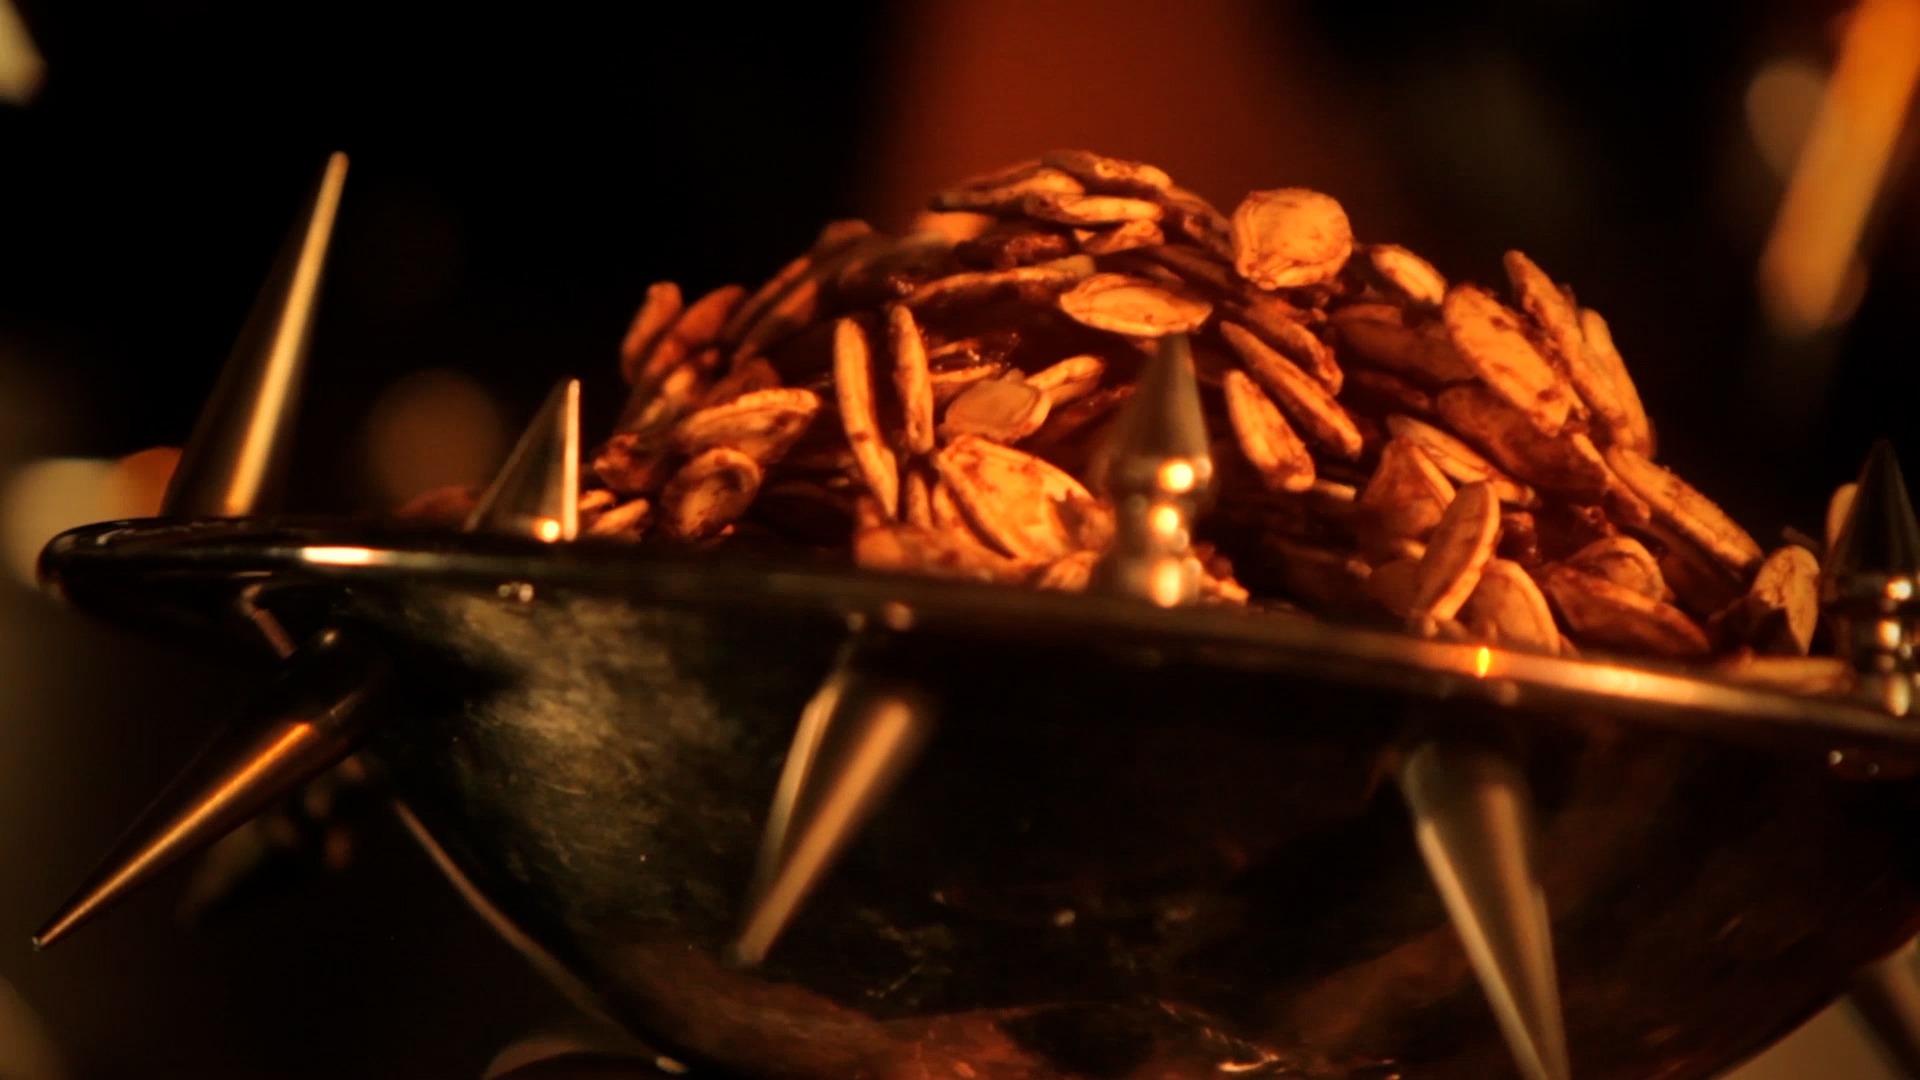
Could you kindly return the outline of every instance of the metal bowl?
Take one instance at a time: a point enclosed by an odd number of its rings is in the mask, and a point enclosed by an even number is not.
[[[1500,746],[1530,780],[1574,1074],[1588,1079],[1708,1077],[1761,1049],[1837,996],[1851,973],[1920,931],[1920,784],[1911,777],[1920,733],[1870,708],[1746,687],[1647,663],[1521,655],[1274,612],[1189,609],[712,555],[684,559],[594,545],[272,524],[130,522],[66,534],[43,557],[46,578],[78,606],[154,626],[204,620],[244,586],[264,587],[309,627],[353,626],[401,672],[370,744],[445,865],[611,1015],[707,1076],[1174,1080],[1224,1076],[1476,1078],[1512,1075],[1513,1063],[1423,864],[1393,772],[1408,748],[1434,737]],[[802,712],[854,627],[864,636],[866,662],[920,687],[938,706],[939,724],[915,764],[757,967],[728,962],[773,791]]]

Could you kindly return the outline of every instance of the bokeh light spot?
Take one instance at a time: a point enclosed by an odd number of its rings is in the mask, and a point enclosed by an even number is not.
[[[1783,177],[1790,171],[1818,112],[1826,77],[1825,72],[1812,62],[1797,58],[1783,58],[1765,64],[1748,85],[1744,105],[1749,131],[1761,156],[1776,174]]]
[[[408,375],[387,388],[376,401],[365,427],[365,452],[370,475],[378,494],[393,506],[430,489],[451,485],[484,483],[502,456],[506,438],[501,413],[491,396],[472,380],[454,371],[430,370]]]

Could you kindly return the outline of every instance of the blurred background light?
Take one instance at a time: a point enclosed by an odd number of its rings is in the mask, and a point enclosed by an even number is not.
[[[1788,336],[1803,336],[1848,318],[1849,278],[1860,278],[1859,251],[1870,215],[1886,180],[1920,74],[1920,0],[1863,0],[1849,15],[1836,61],[1761,258],[1760,282],[1763,304],[1776,331]]]
[[[0,1076],[8,1080],[60,1080],[65,1074],[60,1060],[41,1023],[27,1002],[4,982],[0,980]]]
[[[158,514],[168,484],[181,455],[181,449],[174,447],[156,447],[131,454],[114,463],[109,478],[109,496],[127,517],[144,517]]]
[[[96,522],[156,515],[180,451],[175,448],[163,447],[142,451],[115,461],[89,459],[53,458],[24,463],[0,479],[0,547],[8,572],[23,585],[35,586],[35,567],[39,551],[56,535],[69,529]]]
[[[1759,70],[1748,87],[1743,101],[1749,130],[1755,145],[1763,158],[1776,174],[1785,177],[1792,168],[1818,111],[1827,76],[1826,71],[1813,61],[1797,57],[1786,57],[1769,62]]]
[[[429,489],[450,485],[484,483],[504,453],[506,434],[500,410],[486,390],[469,377],[449,370],[429,370],[405,376],[391,385],[377,398],[365,427],[366,460],[375,491],[385,505],[396,505]]]
[[[0,101],[25,106],[34,96],[44,79],[45,64],[18,12],[9,0],[0,0]]]
[[[83,459],[50,459],[28,463],[11,472],[0,491],[0,536],[9,573],[23,584],[33,586],[35,564],[40,549],[59,532],[90,523],[114,519],[113,465],[107,461]]]

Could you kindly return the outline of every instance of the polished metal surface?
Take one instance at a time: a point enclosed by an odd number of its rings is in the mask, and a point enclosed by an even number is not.
[[[1093,576],[1093,585],[1105,591],[1165,607],[1194,603],[1199,597],[1201,568],[1192,551],[1192,533],[1210,490],[1214,471],[1190,346],[1185,334],[1162,338],[1155,358],[1146,365],[1138,388],[1123,408],[1102,473],[1104,485],[1116,511],[1115,541]]]
[[[1858,672],[1859,696],[1894,715],[1910,714],[1920,696],[1920,547],[1920,519],[1916,518],[1898,461],[1890,445],[1883,440],[1873,448],[1860,474],[1848,512],[1823,568],[1822,601],[1840,654],[1851,659]]]
[[[1536,875],[1551,919],[1573,1076],[1705,1078],[1761,1048],[1845,990],[1851,975],[1920,930],[1920,870],[1908,841],[1920,819],[1920,729],[1865,706],[1739,686],[1667,666],[1517,655],[1273,612],[1157,607],[1127,600],[919,580],[721,554],[679,559],[617,547],[270,523],[109,524],[65,535],[43,557],[50,582],[78,605],[151,625],[187,625],[223,593],[266,580],[290,621],[367,633],[402,671],[391,719],[371,735],[404,800],[451,865],[535,948],[561,963],[613,1015],[706,1075],[793,1077],[1177,1078],[1231,1076],[1483,1078],[1513,1075],[1507,1048],[1424,863],[1394,778],[1409,752],[1441,736],[1497,743],[1535,797]],[[781,773],[805,707],[836,662],[850,623],[888,628],[884,671],[941,703],[941,720],[923,753],[755,968],[727,963]]]
[[[37,947],[50,946],[173,863],[205,850],[276,800],[346,757],[362,724],[358,712],[372,695],[376,675],[370,667],[361,680],[342,675],[338,657],[351,651],[330,632],[316,635],[308,656],[293,665],[294,679],[223,731],[128,832],[118,846],[32,940]],[[160,512],[167,518],[241,518],[280,510],[280,490],[292,446],[292,430],[319,292],[348,165],[345,154],[333,154],[258,297],[167,487]],[[294,642],[255,582],[236,591],[209,610],[240,620],[283,661],[297,656]]]
[[[862,644],[847,655],[807,705],[786,757],[763,835],[741,931],[727,953],[732,963],[758,965],[851,841],[881,807],[882,801],[917,759],[932,731],[937,703],[918,687],[887,672],[873,644]]]
[[[1539,843],[1532,825],[1534,799],[1523,774],[1508,754],[1497,748],[1441,736],[1410,752],[1400,771],[1400,787],[1414,818],[1416,843],[1525,1080],[1568,1080],[1569,1068],[1554,959],[1551,920],[1533,849]]]
[[[1854,977],[1848,997],[1852,1009],[1866,1024],[1885,1054],[1909,1075],[1920,1076],[1920,973],[1915,970],[1915,948],[1910,945],[1863,969]]]
[[[545,542],[573,540],[578,534],[581,448],[579,379],[567,378],[555,386],[487,489],[482,493],[465,524],[467,530],[526,535]]]
[[[167,516],[242,517],[272,508],[289,460],[292,422],[331,238],[347,170],[345,154],[332,154],[311,198],[288,239],[234,345],[232,354],[202,413],[162,502]]]
[[[1855,698],[1911,720],[1920,672],[1920,658],[1915,654],[1916,621],[1920,619],[1920,528],[1892,445],[1883,439],[1872,448],[1856,482],[1850,505],[1822,569],[1822,605],[1839,653],[1851,661],[1857,673]],[[1848,1000],[1888,1056],[1913,1075],[1920,1075],[1920,977],[1914,972],[1912,943],[1895,954],[1867,966],[1855,975]]]
[[[347,758],[364,731],[372,703],[387,673],[381,654],[328,630],[295,654],[281,680],[208,746],[141,818],[76,893],[32,939],[36,948],[50,947],[183,857],[198,853],[255,816],[278,798]]]

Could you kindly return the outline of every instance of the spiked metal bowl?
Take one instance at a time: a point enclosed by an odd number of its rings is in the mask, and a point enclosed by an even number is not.
[[[1173,1080],[1236,1074],[1303,1077],[1705,1078],[1760,1049],[1853,985],[1884,1006],[1910,988],[1888,956],[1920,929],[1920,730],[1906,722],[1920,537],[1889,454],[1871,463],[1829,573],[1829,613],[1874,695],[1842,700],[1754,688],[1651,663],[1527,655],[1281,612],[1194,608],[1185,527],[1208,467],[1190,373],[1174,350],[1150,367],[1114,457],[1120,541],[1087,596],[923,580],[731,550],[686,557],[577,540],[578,384],[563,382],[461,533],[258,516],[273,474],[344,164],[337,159],[174,477],[162,520],[97,525],[56,538],[42,558],[45,580],[71,603],[111,618],[273,649],[285,671],[39,937],[47,943],[364,743],[428,849],[498,927],[586,1000],[705,1076]]]
[[[1276,614],[1253,615],[709,559],[676,561],[593,547],[240,525],[131,523],[70,533],[48,549],[47,573],[74,603],[112,613],[200,619],[264,579],[294,636],[320,635],[259,716],[326,727],[345,695],[385,687],[363,712],[398,795],[460,876],[613,1015],[688,1060],[760,1076],[1198,1077],[1219,1075],[1486,1077],[1506,1074],[1507,1052],[1473,977],[1476,962],[1533,1075],[1559,1075],[1550,935],[1575,1076],[1706,1077],[1763,1046],[1842,992],[1850,975],[1920,930],[1920,873],[1909,838],[1920,825],[1920,737],[1878,711],[1713,682],[1651,667],[1508,654]],[[860,804],[872,767],[926,735],[923,750],[757,967],[740,963],[741,930],[782,886],[754,878],[769,819],[786,820],[780,866],[809,884]],[[818,737],[798,791],[776,799],[796,735]],[[839,705],[800,721],[822,679],[835,670]],[[1837,774],[1834,752],[1881,771]]]

